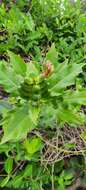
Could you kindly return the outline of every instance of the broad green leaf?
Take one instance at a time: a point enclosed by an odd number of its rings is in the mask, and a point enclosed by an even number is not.
[[[16,73],[21,75],[25,77],[26,73],[26,67],[25,63],[22,58],[18,55],[17,55],[10,51],[8,51],[8,54],[10,58],[10,62],[13,68]]]
[[[0,185],[2,188],[5,187],[8,182],[10,178],[9,174],[7,177],[3,179],[0,183]]]
[[[40,125],[44,126],[46,127],[44,128],[49,127],[53,128],[54,126],[54,124],[56,120],[56,111],[52,104],[44,104],[46,105],[42,106],[41,112],[41,116],[42,116],[40,121]]]
[[[34,165],[28,164],[25,169],[24,172],[23,177],[27,177],[30,176],[31,177],[32,176],[33,166]]]
[[[58,56],[55,46],[55,44],[53,43],[46,56],[46,60],[50,61],[52,64],[56,65],[58,60]]]
[[[65,190],[65,187],[63,183],[61,186],[60,184],[56,190]]]
[[[50,84],[49,83],[50,88],[49,86],[51,94],[53,94],[53,92],[57,93],[58,91],[59,90],[60,90],[67,87],[68,86],[69,86],[75,83],[76,76],[80,73],[82,72],[82,68],[84,64],[83,63],[81,64],[74,64],[70,65],[66,63],[62,64],[61,64],[57,66],[55,73],[54,72],[48,80]]]
[[[86,19],[83,14],[81,15],[79,15],[78,21],[76,27],[77,33],[79,36],[84,32],[86,31]],[[86,2],[85,1],[85,3],[86,3]]]
[[[73,179],[69,179],[71,180],[66,180],[65,182],[65,186],[71,185],[73,181]]]
[[[74,110],[66,109],[60,106],[57,111],[57,120],[61,122],[62,121],[64,123],[68,123],[78,125],[84,123],[85,121],[86,120],[84,115],[79,113],[76,113]]]
[[[13,68],[8,67],[7,62],[5,62],[1,61],[0,64],[0,85],[4,87],[4,89],[8,92],[12,92],[17,93],[17,89],[18,89],[19,82],[18,78],[12,69]]]
[[[0,153],[6,152],[7,151],[8,153],[9,149],[9,146],[6,144],[2,144],[4,145],[0,145]]]
[[[5,162],[4,168],[6,172],[6,173],[10,174],[12,170],[13,166],[13,158],[12,157],[8,157],[6,161]]]
[[[3,115],[5,111],[6,112],[12,109],[12,105],[6,100],[0,100],[0,113],[3,113]]]
[[[28,153],[29,154],[33,154],[38,151],[39,151],[42,145],[42,143],[40,139],[41,138],[34,137],[36,138],[33,138],[29,140],[29,139],[24,142],[24,146]]]
[[[20,187],[22,183],[23,177],[22,173],[20,174],[15,176],[13,180],[12,181],[12,186],[15,188],[19,188]]]
[[[73,104],[86,105],[86,88],[82,88],[82,89],[78,91],[79,90],[75,91],[70,91],[67,93],[66,94],[65,96],[64,94],[64,102],[69,104]]]
[[[64,174],[64,179],[67,180],[72,180],[73,178],[73,174],[69,172],[65,171]]]
[[[8,145],[10,144],[3,144],[1,145],[0,143],[0,153],[6,152],[4,153],[7,155],[9,155],[9,151],[15,148],[16,145],[14,143],[12,144]]]
[[[39,77],[39,71],[37,67],[37,63],[35,63],[31,61],[30,63],[29,61],[29,64],[27,66],[26,78],[33,77],[31,78]]]
[[[40,110],[38,107],[34,107],[31,105],[29,105],[29,116],[34,125],[37,125],[37,122]]]
[[[24,105],[26,106],[23,106],[19,108],[18,108],[8,115],[7,119],[3,121],[3,125],[4,135],[2,139],[1,144],[5,143],[6,142],[11,140],[12,141],[17,141],[21,139],[26,137],[27,133],[29,132],[36,127],[39,113],[39,109],[38,109],[34,107],[30,107],[30,110],[28,110],[28,105]]]

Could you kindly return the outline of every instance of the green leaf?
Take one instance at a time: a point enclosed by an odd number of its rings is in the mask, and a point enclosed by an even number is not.
[[[16,175],[12,181],[12,186],[15,188],[19,188],[21,186],[23,178],[23,175],[21,174],[17,175]]]
[[[9,152],[10,149],[8,145],[6,144],[2,144],[4,145],[0,145],[0,153],[7,152]]]
[[[86,105],[86,88],[82,88],[82,89],[78,91],[79,90],[75,91],[68,91],[68,94],[67,92],[65,96],[64,94],[64,102],[69,104],[73,104]]]
[[[64,184],[60,185],[59,185],[57,189],[58,190],[65,190],[65,188]]]
[[[0,85],[4,87],[4,89],[8,92],[12,92],[16,93],[18,88],[19,82],[18,78],[12,69],[13,68],[8,67],[7,62],[1,61],[0,62]]]
[[[28,164],[25,169],[24,172],[23,177],[27,177],[30,176],[31,177],[32,176],[33,166],[34,165]]]
[[[73,178],[73,173],[69,173],[71,172],[65,170],[64,173],[64,178],[67,182],[67,180],[72,180]]]
[[[29,154],[33,154],[38,151],[39,151],[42,145],[42,143],[40,139],[41,138],[34,137],[36,138],[29,139],[31,140],[27,140],[24,142],[24,146],[28,153]]]
[[[3,179],[0,183],[0,185],[2,188],[5,187],[8,182],[10,178],[9,174],[7,177]]]
[[[25,23],[26,26],[28,30],[30,30],[32,33],[34,30],[35,25],[31,15],[30,12],[26,17],[26,14],[24,15],[23,16]]]
[[[12,157],[8,157],[6,161],[5,162],[4,168],[6,172],[6,173],[10,174],[12,170],[13,166],[13,158]]]
[[[62,120],[62,123],[68,123],[72,124],[79,125],[85,122],[86,119],[84,115],[76,112],[74,110],[66,109],[60,106],[59,108],[58,106],[57,115],[57,120],[61,122]]]
[[[36,126],[38,122],[38,115],[39,117],[40,108],[38,107],[34,107],[36,106],[29,105],[29,116],[34,125]]]
[[[58,56],[55,46],[55,44],[53,43],[46,56],[46,60],[48,60],[55,65],[56,65],[58,60]]]
[[[39,71],[37,67],[38,65],[39,64],[35,62],[34,64],[31,60],[27,66],[26,78],[30,78],[30,77],[34,78],[35,77],[39,77]]]
[[[65,148],[70,149],[75,147],[76,145],[77,144],[73,143],[68,142],[70,143],[65,143],[64,146]]]
[[[39,113],[39,109],[34,107],[30,107],[30,110],[28,110],[28,105],[26,105],[15,109],[12,113],[9,113],[7,118],[3,121],[3,125],[4,135],[2,139],[1,144],[2,144],[6,142],[11,140],[12,141],[17,141],[26,137],[27,133],[29,132],[36,127]]]
[[[38,190],[40,185],[39,181],[34,181],[36,182],[32,181],[31,188],[32,186],[32,190]]]
[[[55,93],[54,95],[58,94],[58,90],[60,90],[66,88],[66,87],[71,85],[75,83],[76,76],[80,73],[82,72],[82,68],[84,64],[83,63],[79,64],[74,64],[70,65],[66,63],[62,64],[59,64],[56,69],[55,74],[54,72],[48,80],[49,84],[49,86],[51,94]]]
[[[4,113],[4,111],[8,111],[12,109],[12,105],[8,102],[6,101],[8,100],[0,100],[0,113]]]
[[[16,73],[21,75],[25,77],[26,73],[26,67],[25,63],[22,58],[18,55],[17,55],[10,51],[8,51],[8,54],[10,58],[10,62],[13,68]]]

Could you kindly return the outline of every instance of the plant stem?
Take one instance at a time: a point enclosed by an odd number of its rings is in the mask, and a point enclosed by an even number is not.
[[[54,185],[54,164],[52,164],[52,190],[55,190]]]

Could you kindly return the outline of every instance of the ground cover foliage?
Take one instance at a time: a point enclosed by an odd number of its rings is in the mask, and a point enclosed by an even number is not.
[[[86,189],[86,117],[86,22],[85,5],[82,9],[82,4],[79,0],[75,3],[65,0],[64,2],[59,0],[32,0],[6,1],[6,0],[0,3],[0,188],[17,189],[40,190],[54,190],[77,189],[78,185]]]

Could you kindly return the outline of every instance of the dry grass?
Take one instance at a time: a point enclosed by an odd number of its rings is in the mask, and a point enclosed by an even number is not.
[[[36,130],[35,129],[34,134],[40,137],[44,143],[44,148],[42,154],[42,164],[52,164],[61,160],[67,157],[67,158],[73,155],[78,155],[82,154],[84,157],[86,154],[86,141],[83,139],[82,139],[81,135],[85,128],[86,127],[81,126],[76,128],[65,125],[64,128],[57,128],[57,130],[58,131],[54,132],[54,136],[51,138],[47,137],[46,132],[45,130],[45,133],[41,131],[41,132]]]

